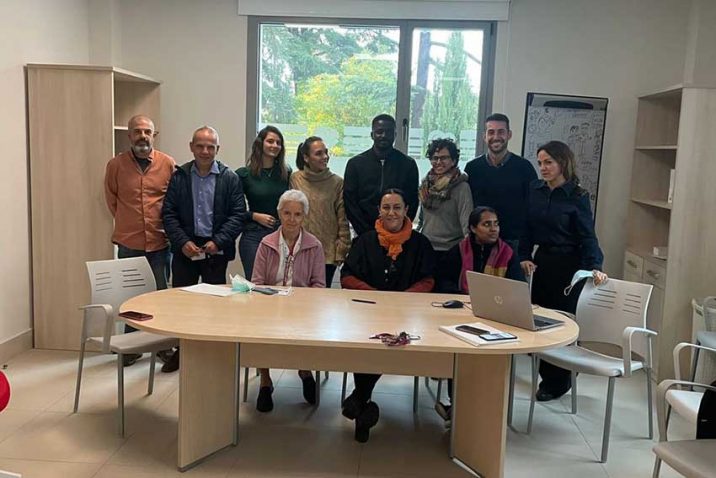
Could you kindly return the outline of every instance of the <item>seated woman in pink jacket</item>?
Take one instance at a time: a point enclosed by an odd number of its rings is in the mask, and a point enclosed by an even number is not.
[[[309,211],[309,203],[305,194],[297,190],[288,190],[281,195],[278,204],[278,214],[281,225],[278,230],[264,237],[257,250],[251,281],[258,285],[271,285],[301,287],[325,287],[325,259],[322,245],[316,237],[304,230],[302,226],[305,218]],[[257,400],[257,411],[268,412],[273,409],[272,393],[273,387],[269,369],[259,369],[261,376],[259,394]],[[303,383],[303,396],[308,403],[316,404],[316,383],[311,371],[299,370],[299,375]]]

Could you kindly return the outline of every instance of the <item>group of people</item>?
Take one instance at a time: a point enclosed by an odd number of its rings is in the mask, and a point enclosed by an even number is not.
[[[339,265],[341,288],[389,291],[467,293],[466,271],[475,271],[518,280],[532,276],[532,302],[548,308],[574,312],[580,289],[576,286],[567,297],[562,292],[578,269],[592,270],[596,284],[608,279],[601,271],[603,256],[596,238],[588,193],[579,185],[573,154],[566,144],[552,140],[538,149],[538,166],[542,179],[538,179],[532,164],[507,149],[512,135],[508,117],[495,113],[486,119],[484,137],[488,153],[468,162],[463,173],[458,166],[460,150],[451,139],[435,139],[426,147],[431,169],[420,182],[416,162],[393,147],[396,130],[395,118],[381,113],[371,123],[372,147],[347,161],[344,179],[330,171],[328,148],[322,139],[312,135],[297,147],[295,172],[287,163],[284,138],[279,129],[268,125],[258,133],[245,166],[234,172],[217,158],[220,148],[217,130],[207,125],[195,130],[189,146],[194,159],[180,166],[153,147],[157,133],[150,118],[139,115],[128,121],[129,149],[108,162],[105,181],[107,204],[116,221],[112,240],[118,247],[118,257],[147,256],[159,290],[167,286],[170,263],[173,287],[198,283],[225,284],[227,265],[236,257],[236,242],[246,277],[257,284],[302,287],[330,287]],[[379,406],[370,398],[380,375],[355,373],[355,388],[342,404],[343,415],[355,421],[355,440],[365,443],[379,416]],[[570,389],[570,372],[543,362],[537,399],[544,401],[559,397]],[[269,369],[261,369],[257,409],[262,412],[273,410],[273,385]],[[309,370],[299,370],[305,401],[315,404],[315,379]],[[165,373],[179,368],[179,349],[166,353]],[[137,360],[137,356],[125,356],[127,366]],[[445,416],[449,407],[439,404],[438,410]]]

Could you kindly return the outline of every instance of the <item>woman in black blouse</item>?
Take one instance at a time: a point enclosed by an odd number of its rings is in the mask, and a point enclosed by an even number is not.
[[[532,276],[532,302],[540,306],[575,313],[581,287],[574,287],[566,297],[563,290],[569,285],[575,272],[579,270],[592,270],[595,284],[599,284],[607,280],[607,275],[601,272],[603,257],[594,229],[589,193],[580,186],[575,169],[574,155],[567,145],[558,141],[551,141],[538,148],[537,154],[541,180],[536,180],[530,185],[526,234],[519,242],[519,254],[522,268],[526,276]],[[571,387],[570,372],[542,361],[539,369],[542,378],[537,395],[537,401],[548,401],[565,394]],[[539,246],[533,259],[532,252],[535,245]]]

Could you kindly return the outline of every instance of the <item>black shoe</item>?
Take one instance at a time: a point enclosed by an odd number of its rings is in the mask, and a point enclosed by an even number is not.
[[[316,404],[316,382],[312,374],[309,374],[304,377],[301,377],[303,388],[303,396],[307,403],[314,405]]]
[[[123,366],[126,367],[133,365],[136,361],[142,357],[142,354],[130,353],[132,354],[124,354],[122,357]]]
[[[371,401],[366,404],[359,416],[356,417],[355,422],[355,430],[354,437],[357,442],[364,443],[368,441],[370,433],[370,428],[376,425],[379,419],[379,408],[376,403]]]
[[[269,412],[273,410],[273,403],[272,398],[273,386],[261,386],[259,392],[257,399],[256,406],[257,410],[264,413]]]
[[[342,403],[342,415],[349,419],[353,420],[357,418],[361,413],[367,402],[363,402],[355,396],[355,393],[351,393]]]
[[[174,353],[162,367],[160,372],[167,373],[171,373],[176,371],[179,369],[180,361],[180,351],[178,348]]]
[[[175,350],[171,349],[166,349],[168,350],[163,350],[159,351],[156,355],[159,360],[163,363],[167,363],[171,358]]]
[[[536,394],[536,400],[540,402],[545,402],[560,398],[562,396],[568,392],[569,388],[565,390],[560,392],[556,392],[539,388]]]

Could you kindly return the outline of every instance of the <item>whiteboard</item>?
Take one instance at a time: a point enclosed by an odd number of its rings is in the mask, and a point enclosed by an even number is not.
[[[599,98],[537,93],[528,93],[527,96],[522,151],[522,156],[529,160],[537,170],[537,149],[542,145],[552,140],[562,141],[568,145],[575,155],[576,170],[581,186],[589,192],[592,210],[595,218],[602,152],[608,98]]]

